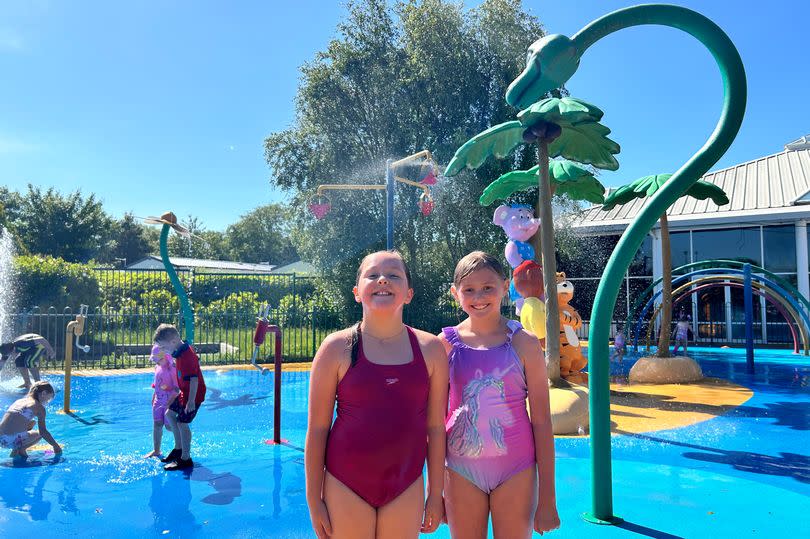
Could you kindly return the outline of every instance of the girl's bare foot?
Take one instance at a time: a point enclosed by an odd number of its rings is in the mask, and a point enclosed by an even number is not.
[[[158,450],[153,450],[144,456],[145,459],[153,457],[157,458],[161,458],[162,457],[162,453]]]

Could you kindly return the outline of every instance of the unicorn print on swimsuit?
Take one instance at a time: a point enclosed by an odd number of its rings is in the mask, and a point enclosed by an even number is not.
[[[505,455],[507,451],[504,439],[504,428],[514,425],[514,417],[508,408],[491,406],[484,409],[482,414],[481,399],[505,402],[504,383],[504,376],[513,366],[502,371],[496,368],[486,377],[481,369],[476,370],[475,376],[465,387],[462,393],[462,405],[452,412],[446,426],[448,430],[448,451],[458,456],[477,457],[484,455]]]

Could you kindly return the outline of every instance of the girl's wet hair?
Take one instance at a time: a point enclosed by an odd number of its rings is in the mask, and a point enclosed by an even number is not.
[[[403,266],[407,285],[411,289],[411,274],[408,266],[400,252],[394,249],[389,250],[383,250],[370,253],[364,257],[358,267],[356,278],[356,283],[359,283],[361,273],[366,260],[373,255],[384,253],[394,254],[399,258]],[[359,354],[360,331],[360,322],[357,322],[351,329],[348,345],[350,351],[351,361],[352,368],[357,362]]]
[[[411,282],[412,283],[410,270],[401,253],[395,249],[391,249],[389,250],[381,250],[367,254],[361,261],[358,267],[356,277],[356,284],[359,283],[360,276],[365,263],[368,258],[374,255],[386,253],[396,255],[400,260],[403,266],[408,288],[411,288]]]
[[[34,383],[31,387],[28,392],[28,396],[39,402],[41,394],[45,392],[49,392],[55,394],[54,389],[50,383],[46,381],[39,381]]]
[[[482,251],[473,251],[460,259],[456,266],[454,273],[453,282],[455,286],[459,286],[462,280],[474,272],[483,269],[489,269],[495,272],[500,278],[505,280],[507,276],[505,269],[498,259],[491,255]]]

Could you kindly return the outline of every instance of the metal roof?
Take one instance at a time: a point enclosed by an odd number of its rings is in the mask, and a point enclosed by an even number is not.
[[[176,268],[194,268],[214,270],[222,272],[268,273],[272,271],[275,266],[268,264],[260,264],[204,259],[198,259],[179,257],[169,257],[170,263]],[[158,262],[162,268],[162,261],[160,257],[155,255],[150,255],[145,258],[127,266],[127,269],[135,269],[150,268],[154,266],[154,262]]]
[[[667,212],[671,224],[675,227],[696,221],[749,221],[755,219],[761,221],[806,218],[810,215],[810,162],[810,145],[806,144],[802,149],[788,150],[707,174],[701,179],[720,186],[728,196],[730,203],[719,207],[709,200],[699,200],[685,196],[677,200]],[[599,205],[586,209],[576,221],[574,226],[589,228],[623,228],[638,215],[648,199],[641,198],[606,212]],[[790,144],[798,148],[800,140]]]

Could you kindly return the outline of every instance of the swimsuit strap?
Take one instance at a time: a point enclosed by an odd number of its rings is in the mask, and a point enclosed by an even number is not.
[[[454,347],[461,346],[466,346],[461,340],[455,327],[451,326],[452,327],[446,327],[442,329],[443,334],[448,342]]]
[[[522,324],[518,320],[507,320],[507,331],[508,329],[507,338],[507,343],[511,343],[513,337],[516,332],[523,328]]]

